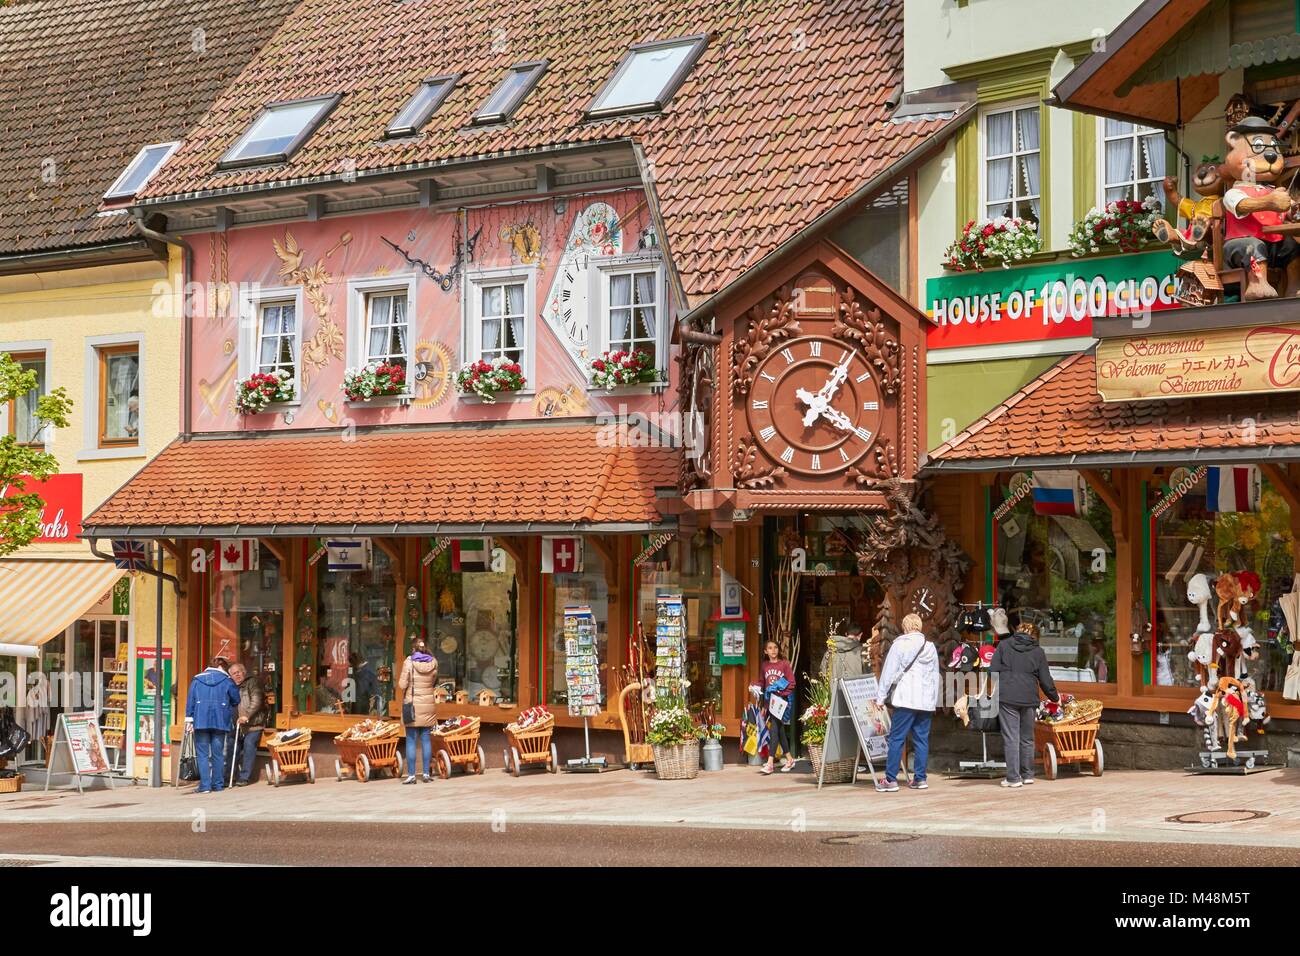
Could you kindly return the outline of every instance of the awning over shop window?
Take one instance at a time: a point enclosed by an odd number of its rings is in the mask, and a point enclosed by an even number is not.
[[[683,449],[671,446],[671,437],[620,426],[576,425],[440,429],[365,433],[346,440],[341,432],[304,436],[201,439],[173,443],[82,523],[84,537],[134,537],[311,536],[334,534],[398,535],[483,532],[536,533],[561,530],[623,532],[650,530],[663,526],[662,498],[674,496]]]
[[[0,644],[38,646],[62,634],[66,628],[102,599],[125,572],[108,561],[10,559],[0,562]]]

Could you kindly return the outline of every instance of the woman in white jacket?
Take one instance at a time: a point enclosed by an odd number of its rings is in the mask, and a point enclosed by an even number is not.
[[[885,776],[875,785],[879,792],[896,792],[903,746],[910,732],[913,746],[913,773],[909,788],[917,790],[927,789],[926,774],[931,717],[938,704],[940,684],[937,650],[921,631],[922,621],[917,614],[909,614],[903,620],[903,633],[891,643],[878,683],[877,703],[883,705],[888,701],[892,708]]]

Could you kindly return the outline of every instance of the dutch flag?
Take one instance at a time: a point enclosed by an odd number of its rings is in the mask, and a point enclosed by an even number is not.
[[[1032,499],[1035,513],[1045,515],[1078,515],[1081,511],[1081,480],[1077,471],[1061,471],[1057,472],[1034,472],[1033,477]]]
[[[1260,480],[1258,468],[1254,466],[1222,466],[1208,468],[1206,478],[1206,507],[1209,512],[1253,512],[1258,509]]]

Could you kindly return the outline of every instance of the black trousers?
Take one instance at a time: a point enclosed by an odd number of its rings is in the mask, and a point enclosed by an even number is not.
[[[999,703],[999,717],[1004,747],[1004,758],[1007,766],[1006,779],[1012,783],[1034,778],[1034,727],[1037,708],[1033,706],[1022,706]]]
[[[778,743],[782,753],[787,756],[791,754],[788,725],[781,720],[769,715],[768,723],[769,729],[769,759],[775,759]]]

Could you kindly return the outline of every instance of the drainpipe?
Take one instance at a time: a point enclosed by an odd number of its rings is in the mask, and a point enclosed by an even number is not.
[[[144,237],[181,249],[183,256],[182,290],[183,298],[181,339],[182,355],[182,410],[180,438],[184,443],[192,438],[192,352],[190,342],[190,325],[193,314],[192,290],[190,286],[194,272],[194,250],[186,240],[177,235],[151,229],[137,216],[135,223],[137,229]]]

